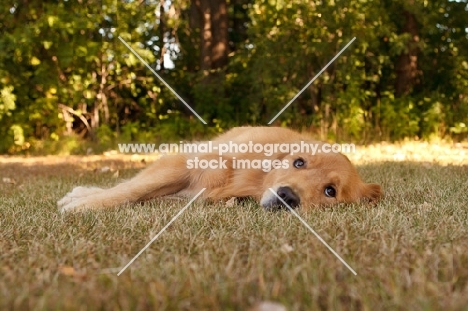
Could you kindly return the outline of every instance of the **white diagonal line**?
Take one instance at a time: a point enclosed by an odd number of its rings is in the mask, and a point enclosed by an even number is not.
[[[287,207],[290,211],[294,215],[315,235],[330,251],[355,275],[357,275],[357,274],[340,256],[322,239],[297,213],[297,212],[286,203],[272,188],[269,188],[270,191]]]
[[[285,105],[285,107],[267,124],[272,124],[290,105],[296,99],[300,96],[302,92],[310,86],[336,59],[349,47],[356,38],[355,36],[343,49],[339,51],[337,55],[325,65],[321,71],[301,90],[291,99],[289,103]]]
[[[117,276],[119,276],[147,249],[174,221],[191,205],[195,200],[198,197],[207,189],[203,188],[192,200],[173,217],[165,227],[161,229],[159,233],[154,237],[151,240],[146,246],[142,248],[138,254],[123,268],[121,269],[119,273],[117,273]]]
[[[136,51],[132,48],[130,46],[126,41],[119,36],[118,35],[119,40],[140,60],[160,81],[168,88],[169,88],[176,97],[183,102],[186,106],[202,123],[206,125],[207,124],[204,120],[204,119],[199,116],[195,110],[190,107],[181,96],[179,96],[171,86],[163,80],[161,76],[142,59]]]

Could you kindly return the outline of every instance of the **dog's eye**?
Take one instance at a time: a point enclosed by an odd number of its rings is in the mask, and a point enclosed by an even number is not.
[[[336,196],[336,192],[335,188],[331,186],[327,186],[324,190],[324,194],[328,197],[332,198]]]
[[[301,158],[296,159],[293,163],[294,167],[296,168],[300,168],[304,166],[305,165],[305,161]]]

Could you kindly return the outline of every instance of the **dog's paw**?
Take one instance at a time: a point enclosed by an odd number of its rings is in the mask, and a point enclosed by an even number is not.
[[[80,199],[75,199],[63,205],[59,206],[59,212],[63,213],[68,212],[82,210],[86,208],[86,204],[87,200],[84,198]]]
[[[89,196],[99,193],[103,191],[103,189],[95,187],[80,187],[75,188],[70,192],[66,194],[63,198],[58,201],[57,204],[59,211],[64,212],[76,208],[76,207],[84,205],[85,201],[84,199]]]

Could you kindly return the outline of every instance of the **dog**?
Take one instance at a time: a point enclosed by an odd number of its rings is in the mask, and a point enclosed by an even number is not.
[[[251,197],[267,210],[283,209],[286,204],[293,208],[301,207],[305,209],[321,205],[329,205],[342,202],[349,203],[364,201],[376,202],[382,197],[382,188],[377,184],[364,183],[347,157],[338,152],[325,152],[327,144],[315,141],[306,135],[285,128],[275,127],[238,127],[218,136],[211,144],[210,150],[204,152],[167,154],[160,158],[131,179],[121,183],[110,189],[103,189],[95,187],[76,187],[57,202],[60,212],[110,208],[129,203],[143,202],[157,197],[174,196],[192,198],[205,188],[199,197],[209,202],[226,200],[233,197],[240,198]],[[304,149],[308,146],[315,146],[315,153]]]

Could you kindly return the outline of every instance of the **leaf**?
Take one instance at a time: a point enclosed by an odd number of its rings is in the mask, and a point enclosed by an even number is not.
[[[253,307],[247,310],[252,311],[287,311],[286,307],[280,303],[268,301],[264,301],[259,303]]]
[[[237,202],[237,198],[235,197],[231,197],[230,199],[225,202],[225,207],[233,207],[235,206]]]
[[[86,273],[76,270],[74,267],[66,265],[62,265],[64,266],[60,266],[58,270],[60,274],[65,275],[63,276],[73,277],[77,279],[83,280],[87,277]]]
[[[36,66],[40,65],[41,63],[41,62],[37,57],[33,56],[30,61],[31,65]]]
[[[10,184],[16,184],[16,181],[14,179],[7,177],[3,177],[2,180],[3,183]]]
[[[42,42],[45,49],[48,50],[49,50],[52,45],[53,45],[53,42],[51,41],[44,41]]]
[[[118,170],[112,175],[112,179],[113,177],[114,179],[119,177],[119,170]]]
[[[282,245],[280,249],[283,253],[289,253],[293,251],[295,249],[292,246],[287,243],[286,243]]]
[[[75,276],[76,274],[76,269],[75,271],[74,267],[68,266],[62,266],[59,268],[59,272],[64,275],[69,276]]]
[[[56,16],[48,16],[47,19],[49,26],[50,27],[54,27],[55,22],[58,21],[58,17]]]

